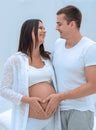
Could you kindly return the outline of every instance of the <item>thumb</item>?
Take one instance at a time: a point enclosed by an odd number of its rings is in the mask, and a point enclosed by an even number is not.
[[[38,103],[39,102],[41,102],[43,101],[39,98],[37,98]]]
[[[49,96],[42,101],[44,103],[49,102],[50,98],[50,96]]]

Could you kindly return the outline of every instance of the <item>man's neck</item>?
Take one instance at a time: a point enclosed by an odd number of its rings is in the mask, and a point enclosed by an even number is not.
[[[77,43],[81,40],[82,36],[83,35],[80,34],[76,35],[72,35],[70,38],[66,39],[66,48],[71,48],[77,44],[79,44]]]

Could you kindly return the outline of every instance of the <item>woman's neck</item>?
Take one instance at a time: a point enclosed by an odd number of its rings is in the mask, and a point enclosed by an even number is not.
[[[32,58],[40,58],[40,50],[38,49],[34,49],[32,53]]]

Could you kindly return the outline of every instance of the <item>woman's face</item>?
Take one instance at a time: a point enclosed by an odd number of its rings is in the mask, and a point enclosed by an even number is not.
[[[46,32],[45,28],[43,24],[44,23],[39,22],[38,31],[38,39],[40,46],[44,41],[44,40]]]
[[[46,32],[46,31],[44,27],[42,22],[39,22],[38,29],[38,43],[39,47],[43,42],[44,44],[44,40]],[[35,38],[34,31],[32,31],[32,38],[34,42],[34,45],[36,40]]]

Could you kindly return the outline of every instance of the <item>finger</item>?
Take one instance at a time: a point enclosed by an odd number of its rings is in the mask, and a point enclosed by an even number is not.
[[[56,109],[54,109],[48,113],[47,114],[48,117],[50,117],[54,115],[56,111]]]
[[[36,117],[45,117],[45,113],[39,110],[37,110],[33,113],[36,115],[38,116]]]
[[[43,113],[43,109],[38,101],[35,101],[33,105],[32,103],[32,106],[31,106],[34,112],[35,110],[38,114],[39,113],[42,111]]]
[[[52,106],[51,101],[50,101],[47,106],[46,108],[46,112],[48,115],[51,111],[52,112],[53,107]]]
[[[43,119],[45,117],[45,113],[39,102],[38,102],[36,98],[35,99],[30,106],[30,108],[33,112],[33,118],[35,115],[38,119],[39,117]]]
[[[38,103],[38,106],[36,107],[39,114],[45,114],[45,112],[41,105]]]
[[[54,109],[48,114],[51,116],[55,114],[56,110]]]
[[[42,102],[42,99],[41,98],[37,98],[38,103],[39,102]]]
[[[48,97],[41,102],[44,103],[45,103],[50,101],[50,97]]]
[[[51,115],[53,112],[54,114],[57,108],[52,102],[53,101],[50,101],[47,106],[46,109],[46,113],[49,115]]]

